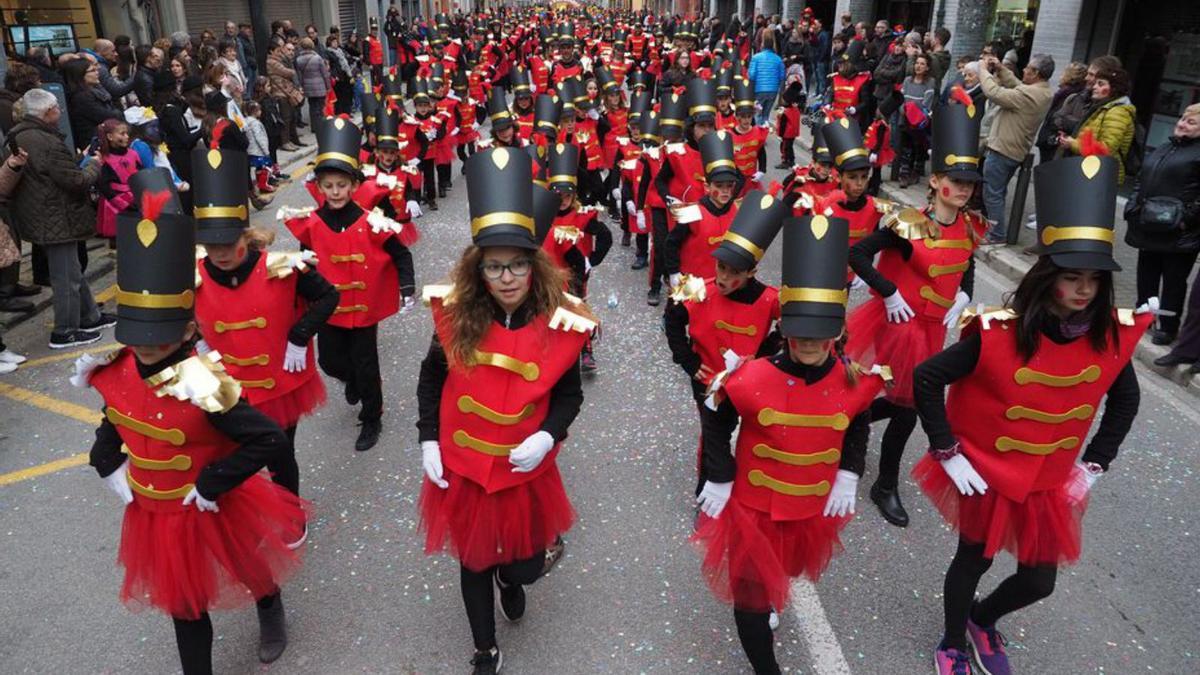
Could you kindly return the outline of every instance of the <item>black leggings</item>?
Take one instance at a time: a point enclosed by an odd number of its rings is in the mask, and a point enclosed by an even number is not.
[[[438,188],[451,188],[451,163],[443,163],[438,163],[436,166],[437,170],[438,184]]]
[[[665,249],[668,230],[666,214],[666,210],[662,208],[651,208],[650,212],[651,220],[651,234],[653,241],[649,285],[652,291],[661,291],[663,280],[667,278],[665,263]]]
[[[481,571],[476,571],[460,566],[460,579],[462,595],[476,650],[484,651],[496,646],[493,576],[498,569],[502,582],[506,585],[516,584],[529,585],[533,583],[540,577],[545,559],[544,551],[530,558],[488,568]]]
[[[177,647],[184,675],[212,675],[212,654],[213,630],[209,613],[202,613],[198,619],[192,620],[173,618]],[[265,609],[271,606],[280,594],[278,590],[273,594],[256,600],[257,608]]]
[[[763,612],[751,612],[734,609],[734,616],[738,635],[744,651],[753,668],[756,675],[774,675],[780,673],[780,669],[775,657],[773,642],[773,633],[769,625],[769,613]]]
[[[1056,566],[1030,566],[1018,564],[1016,572],[1001,582],[991,594],[977,603],[973,602],[979,581],[992,564],[993,560],[984,556],[984,545],[972,543],[960,538],[956,554],[947,571],[944,583],[945,632],[943,642],[944,646],[966,651],[965,631],[968,616],[979,626],[994,626],[1000,618],[1050,596],[1054,590],[1057,572]]]
[[[1188,289],[1188,277],[1197,258],[1197,252],[1164,252],[1139,250],[1137,260],[1137,304],[1140,305],[1155,296],[1160,297],[1162,309],[1176,312],[1173,316],[1160,316],[1157,321],[1163,331],[1173,334],[1178,332]]]
[[[884,489],[894,489],[898,484],[898,478],[901,459],[907,442],[916,426],[917,414],[915,409],[896,404],[884,398],[877,398],[871,403],[870,412],[872,421],[888,418],[889,422],[882,436],[877,484]]]
[[[420,166],[423,177],[423,185],[424,199],[426,204],[435,204],[437,197],[437,183],[436,166],[435,161],[431,158],[421,159]]]
[[[267,463],[267,467],[273,482],[283,487],[294,494],[299,496],[299,470],[296,458],[295,443],[296,426],[292,426],[284,430],[289,440],[290,452]]]

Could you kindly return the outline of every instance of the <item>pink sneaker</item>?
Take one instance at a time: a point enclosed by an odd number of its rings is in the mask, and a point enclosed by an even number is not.
[[[967,627],[967,634],[968,640],[973,649],[975,660],[982,675],[1012,675],[1005,650],[1006,640],[1002,634],[993,627],[981,627],[968,618]]]
[[[934,655],[935,675],[973,675],[971,660],[969,653],[940,645]]]

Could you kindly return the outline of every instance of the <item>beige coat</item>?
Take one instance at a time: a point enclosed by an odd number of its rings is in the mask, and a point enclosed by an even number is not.
[[[1053,94],[1048,82],[1039,82],[1031,85],[1023,84],[1007,67],[1000,67],[994,75],[984,68],[980,68],[980,84],[990,106],[997,108],[987,142],[988,148],[1018,162],[1023,161],[1033,146],[1037,132],[1051,105]]]

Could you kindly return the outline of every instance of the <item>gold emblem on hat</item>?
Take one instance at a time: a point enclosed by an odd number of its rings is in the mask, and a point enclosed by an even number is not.
[[[149,248],[156,239],[158,234],[158,229],[155,223],[148,219],[143,219],[136,225],[136,232],[139,240],[145,248]]]
[[[849,129],[849,120],[844,117],[839,119],[839,122],[841,126],[845,129]]]
[[[222,161],[222,156],[220,151],[216,149],[210,149],[207,155],[207,160],[211,168],[215,170],[219,167]]]
[[[340,117],[334,119],[334,125],[335,129],[340,130],[345,127],[345,121]]]
[[[504,170],[509,162],[509,158],[507,150],[504,148],[498,148],[493,151],[491,158],[493,162],[499,170]]]
[[[815,215],[810,222],[810,227],[816,240],[821,240],[828,231],[829,223],[826,217],[822,215]]]
[[[760,210],[765,210],[769,208],[774,202],[774,198],[769,194],[764,194],[760,201]]]
[[[1101,166],[1101,162],[1098,156],[1090,155],[1083,159],[1081,166],[1082,171],[1086,178],[1090,180],[1097,174]]]

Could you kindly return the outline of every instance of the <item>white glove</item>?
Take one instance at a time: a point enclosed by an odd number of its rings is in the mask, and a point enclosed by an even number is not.
[[[635,203],[632,199],[625,202],[625,206],[628,213],[634,213],[638,211]]]
[[[765,173],[761,171],[757,171],[752,175],[752,180],[756,182],[761,182],[765,176]]]
[[[589,110],[586,114],[587,118],[594,120],[598,120],[600,116],[599,111],[594,108]]]
[[[869,161],[872,165],[873,164],[878,160],[878,157],[877,153],[870,153],[869,156]]]
[[[867,285],[861,278],[856,275],[854,275],[851,280],[849,286],[851,290],[858,290],[863,288],[867,286]]]
[[[186,506],[190,505],[194,502],[197,509],[202,512],[219,512],[219,507],[215,501],[211,501],[205,498],[199,493],[195,487],[193,487],[184,498],[182,504]]]
[[[950,478],[960,493],[966,496],[971,496],[977,493],[981,495],[985,493],[988,487],[987,483],[976,471],[968,459],[963,455],[959,454],[940,462],[942,468]]]
[[[635,216],[636,220],[637,227],[640,231],[644,231],[646,228],[646,218],[644,212],[638,211]]]
[[[668,207],[674,206],[682,203],[682,201],[672,196],[667,195],[665,198],[666,204],[667,202]]]
[[[823,512],[824,516],[840,517],[855,514],[856,493],[859,476],[851,471],[839,469],[834,483],[827,499]]]
[[[106,361],[92,354],[85,353],[75,360],[74,367],[74,374],[69,378],[69,382],[74,386],[80,388],[86,388],[90,387],[89,381],[92,373],[98,368],[105,364]]]
[[[418,202],[414,200],[407,200],[406,207],[407,211],[410,218],[418,218],[424,215],[423,211],[420,207]]]
[[[202,356],[206,355],[213,350],[211,346],[203,339],[199,339],[195,344],[195,350],[197,354]]]
[[[446,489],[449,483],[443,478],[444,472],[442,462],[439,442],[435,441],[421,441],[422,463],[423,469],[428,480],[441,489]]]
[[[1104,471],[1098,471],[1094,473],[1089,469],[1089,465],[1078,461],[1067,485],[1067,495],[1070,502],[1076,504],[1082,503],[1087,497]]]
[[[472,122],[471,127],[472,131],[477,131],[480,127],[479,123],[477,122]]]
[[[669,276],[669,287],[673,289],[679,286],[682,279],[681,273],[674,273]]]
[[[695,499],[701,511],[711,518],[715,519],[719,517],[726,505],[732,492],[733,482],[715,483],[711,481],[706,481],[703,486],[700,495]]]
[[[612,189],[611,193],[610,193],[614,201],[619,203],[622,195],[619,187]]]
[[[530,472],[536,469],[554,446],[554,439],[548,432],[538,431],[525,439],[522,443],[512,450],[509,456],[509,461],[513,466],[512,472]]]
[[[298,346],[288,341],[286,347],[283,368],[286,372],[294,373],[303,371],[306,367],[307,345]]]
[[[425,132],[426,137],[429,142],[433,142],[437,139],[438,135],[437,129],[431,129]]]
[[[892,323],[899,323],[906,322],[915,316],[915,313],[904,299],[899,290],[884,298],[887,320]]]
[[[942,322],[945,327],[950,328],[957,324],[964,310],[970,301],[970,296],[960,289],[956,294],[954,303],[947,313]]]
[[[855,106],[849,106],[846,111],[848,115],[855,115],[857,111]]]
[[[103,479],[107,487],[117,495],[121,499],[124,504],[130,504],[133,500],[132,492],[127,479],[127,470],[129,461],[127,458],[118,468]]]
[[[453,137],[458,135],[460,131],[458,127],[455,127],[448,135],[448,137]]]
[[[409,168],[418,168],[421,160],[418,158],[414,158],[405,163]]]
[[[415,298],[412,296],[404,296],[402,306],[398,313],[405,314],[411,311],[415,306]]]

